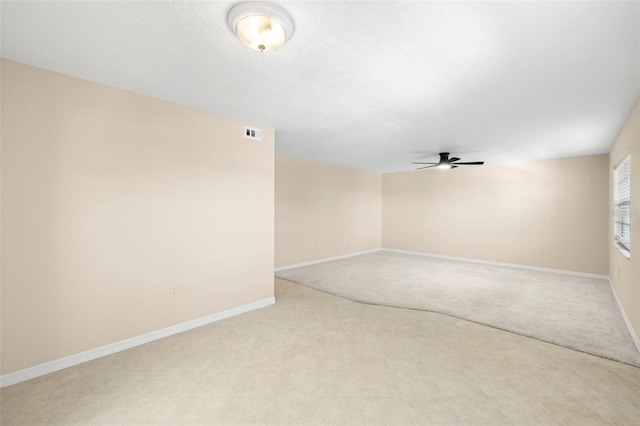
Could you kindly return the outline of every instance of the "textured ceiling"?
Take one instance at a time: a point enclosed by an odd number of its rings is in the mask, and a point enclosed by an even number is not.
[[[465,161],[484,160],[491,163],[606,153],[640,93],[640,2],[278,2],[292,14],[297,29],[292,39],[276,53],[260,53],[246,48],[226,26],[226,13],[233,2],[133,2],[111,1],[87,2],[1,2],[3,57],[258,124],[276,128],[276,153],[365,170],[384,172],[412,170],[411,162],[437,158],[438,151],[450,151]]]

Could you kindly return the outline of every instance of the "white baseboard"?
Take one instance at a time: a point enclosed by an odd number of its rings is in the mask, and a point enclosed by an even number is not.
[[[93,349],[11,373],[0,376],[0,387],[4,387],[60,370],[85,362],[138,346],[143,344],[221,320],[275,304],[275,297],[265,299],[204,317],[192,320],[162,329]]]
[[[610,278],[606,275],[603,275],[579,272],[564,270],[530,266],[526,265],[501,262],[489,261],[477,259],[449,256],[402,250],[384,248],[381,250],[385,251],[415,255],[429,257],[460,261],[483,264],[509,267],[513,268],[555,273],[566,275],[576,276],[607,280]]]
[[[274,272],[277,272],[295,268],[317,264],[346,258],[377,252],[383,250],[379,248],[377,249],[371,250],[352,253],[347,254],[333,257],[324,258],[306,262],[295,264],[279,267],[274,269]]]
[[[626,314],[626,312],[617,294],[614,286],[612,280],[608,276],[608,281],[614,296],[615,300],[622,315],[624,321],[635,344],[638,350],[640,351],[640,340],[637,335]]]

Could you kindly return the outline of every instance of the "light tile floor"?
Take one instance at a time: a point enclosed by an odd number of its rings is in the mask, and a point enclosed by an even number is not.
[[[458,319],[433,313],[359,304],[276,279],[276,305],[216,323],[5,388],[1,392],[1,425],[250,425],[482,425],[607,424],[640,425],[640,369]]]

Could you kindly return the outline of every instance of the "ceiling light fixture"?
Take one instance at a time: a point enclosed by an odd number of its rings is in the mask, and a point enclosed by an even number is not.
[[[277,5],[272,3],[259,1],[249,1],[237,4],[230,9],[227,16],[227,21],[230,28],[238,37],[241,41],[251,48],[264,52],[274,51],[281,47],[285,42],[293,36],[294,30],[294,24],[292,19],[288,13],[284,9]]]

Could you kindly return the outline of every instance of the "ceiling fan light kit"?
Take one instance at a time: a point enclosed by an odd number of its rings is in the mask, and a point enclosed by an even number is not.
[[[294,30],[294,24],[292,18],[285,9],[273,3],[258,1],[249,1],[235,4],[229,11],[227,15],[227,22],[230,28],[244,44],[253,49],[263,52],[269,52],[277,50],[289,39],[293,36]]]
[[[485,163],[483,161],[477,162],[460,162],[461,159],[457,157],[453,157],[449,158],[450,153],[446,152],[442,152],[444,153],[439,153],[440,159],[438,163],[413,162],[413,164],[425,165],[427,166],[417,168],[417,170],[436,167],[439,169],[451,169],[459,167],[457,166],[476,165],[482,165]]]

